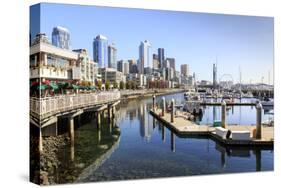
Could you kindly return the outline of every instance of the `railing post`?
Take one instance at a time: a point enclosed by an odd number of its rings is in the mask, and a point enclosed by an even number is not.
[[[256,139],[261,139],[262,137],[262,108],[263,108],[261,103],[258,103],[256,106],[256,115],[257,113],[256,122],[256,136],[255,134]]]
[[[223,100],[221,104],[221,124],[224,129],[226,126],[226,102]]]

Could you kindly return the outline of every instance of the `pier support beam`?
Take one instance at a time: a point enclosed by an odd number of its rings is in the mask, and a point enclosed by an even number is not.
[[[175,152],[175,137],[173,132],[171,130],[171,139],[170,137],[171,141],[171,151],[174,152]]]
[[[100,128],[101,124],[101,113],[99,112],[97,112],[97,124],[98,130]]]
[[[258,103],[256,107],[256,111],[257,115],[256,120],[256,136],[255,134],[256,139],[261,139],[262,137],[262,104],[260,103]]]
[[[112,118],[114,118],[115,117],[116,109],[115,105],[113,106],[112,107]]]
[[[151,110],[155,111],[155,95],[153,95],[153,109]]]
[[[172,99],[171,102],[171,120],[170,120],[172,124],[174,121],[174,99]]]
[[[39,152],[42,153],[43,151],[43,143],[42,130],[40,126],[39,129]]]
[[[221,106],[221,124],[224,129],[226,126],[226,103],[223,99]]]
[[[99,127],[97,132],[98,136],[97,134],[98,141],[98,145],[100,143],[101,139],[101,129]]]
[[[165,97],[162,97],[162,116],[164,116],[166,104],[165,103]]]
[[[112,106],[108,105],[107,109],[108,115],[108,119],[110,123],[111,115],[112,115],[111,111],[111,107]]]
[[[68,124],[69,128],[69,135],[71,143],[71,146],[74,145],[74,118],[73,117],[69,117],[68,122],[69,120]]]

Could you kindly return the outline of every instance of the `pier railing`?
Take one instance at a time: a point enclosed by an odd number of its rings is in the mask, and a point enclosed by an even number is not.
[[[86,94],[64,95],[52,97],[38,98],[30,98],[30,109],[31,113],[36,115],[42,118],[49,115],[56,114],[62,112],[70,111],[75,109],[84,108],[92,106],[104,104],[116,101],[116,100],[120,99],[120,95],[121,96],[119,91],[111,91],[109,92],[105,92]]]

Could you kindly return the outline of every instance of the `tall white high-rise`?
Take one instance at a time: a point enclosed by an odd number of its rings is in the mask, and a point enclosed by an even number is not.
[[[150,62],[150,55],[149,50],[151,46],[152,45],[148,42],[150,41],[145,40],[140,43],[139,50],[139,54],[138,67],[138,71],[140,74],[144,74],[144,67],[151,67]]]

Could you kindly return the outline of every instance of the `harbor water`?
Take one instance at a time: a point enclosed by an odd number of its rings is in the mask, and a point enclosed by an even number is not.
[[[80,182],[116,180],[169,177],[229,173],[245,172],[268,171],[273,170],[274,159],[273,148],[224,147],[219,143],[207,137],[180,137],[164,126],[152,117],[149,112],[152,106],[152,99],[144,99],[140,100],[132,100],[125,104],[121,104],[115,115],[115,120],[114,124],[109,125],[105,117],[99,132],[94,122],[88,122],[78,128],[75,132],[75,139],[74,160],[69,161],[70,145],[59,151],[59,158],[64,170],[57,173],[58,182],[62,183],[69,182],[68,177],[70,175],[73,181]],[[228,115],[227,119],[228,123],[247,125],[255,124],[256,118],[256,113],[255,108],[244,106],[228,109]],[[212,124],[213,120],[220,117],[220,111],[219,107],[208,106],[204,110],[204,116],[197,122],[200,124]],[[178,104],[184,100],[182,93],[165,96],[167,102],[174,98]],[[263,114],[264,120],[273,115]],[[160,102],[162,97],[157,97],[155,101]],[[105,149],[99,146],[106,145]]]

